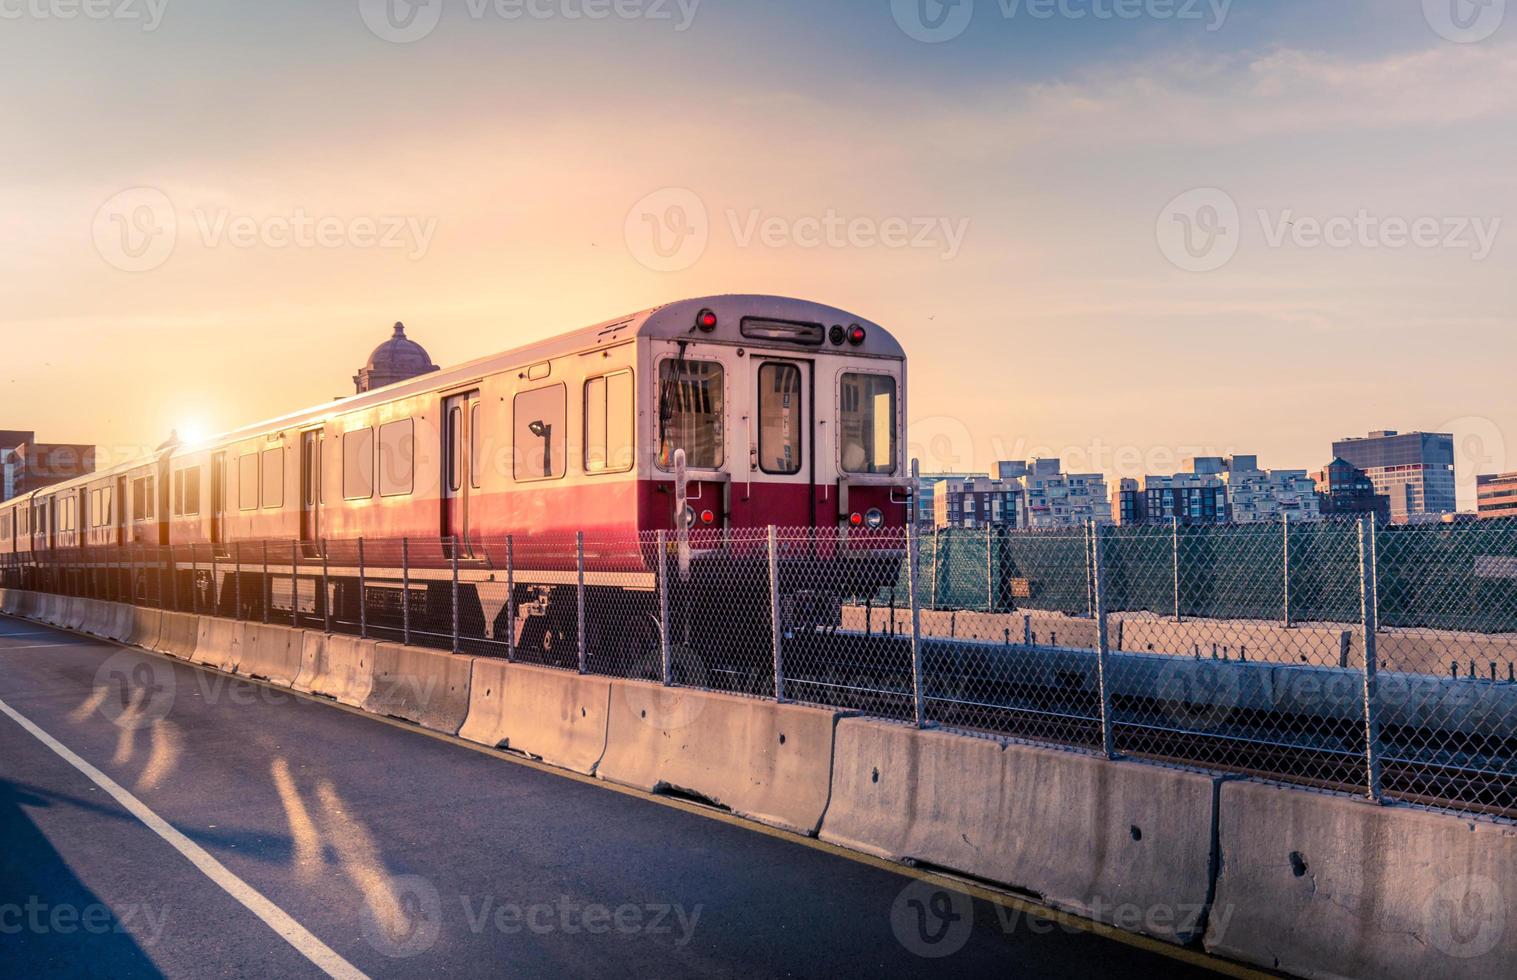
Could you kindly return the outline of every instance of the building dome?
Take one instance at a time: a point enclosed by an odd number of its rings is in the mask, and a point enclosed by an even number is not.
[[[396,322],[392,337],[374,349],[365,366],[353,377],[357,392],[361,393],[439,370],[438,365],[434,364],[426,350],[419,344],[406,337],[404,323]]]

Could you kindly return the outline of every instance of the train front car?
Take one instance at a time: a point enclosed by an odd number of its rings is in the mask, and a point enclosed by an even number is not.
[[[667,551],[668,619],[676,679],[759,694],[772,693],[775,619],[792,650],[805,650],[808,637],[839,626],[844,603],[865,602],[894,587],[899,576],[912,500],[905,453],[906,357],[899,343],[881,326],[854,314],[817,303],[765,296],[726,296],[672,304],[651,314],[641,328],[640,375],[654,383],[640,386],[649,398],[638,436],[646,471],[639,485],[639,527],[646,533],[664,531]],[[721,637],[720,644],[695,652],[690,637]],[[771,574],[775,577],[781,601],[771,605]],[[775,528],[775,563],[770,564],[770,527]]]

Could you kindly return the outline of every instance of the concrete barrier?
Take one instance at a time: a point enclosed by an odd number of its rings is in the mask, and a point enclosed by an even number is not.
[[[87,600],[77,596],[65,597],[62,606],[62,626],[67,629],[77,631],[82,630]]]
[[[594,774],[606,748],[611,682],[609,678],[583,675],[539,667],[507,663],[487,658],[475,658],[471,681],[470,710],[458,735],[476,743],[518,751],[556,766],[584,774]]]
[[[80,622],[79,629],[94,636],[104,636],[109,621],[111,604],[106,602],[92,599],[78,599],[80,610]]]
[[[163,614],[160,609],[138,606],[133,606],[133,625],[125,642],[146,648],[153,648],[158,640]]]
[[[240,640],[240,662],[238,668],[242,673],[284,686],[293,686],[302,668],[305,631],[277,625],[244,623]]]
[[[36,618],[40,598],[39,593],[23,590],[18,598],[14,614],[24,618],[32,619]]]
[[[1300,976],[1414,978],[1448,976],[1486,980],[1511,977],[1517,957],[1517,933],[1510,909],[1517,898],[1517,836],[1510,827],[1409,808],[1376,806],[1348,798],[1235,780],[1221,787],[1219,830],[1221,865],[1206,948],[1212,952]]]
[[[229,619],[206,616],[198,619],[197,640],[192,660],[197,663],[208,665],[227,672],[237,672],[243,660],[245,631],[249,624]]]
[[[372,668],[377,642],[354,637],[307,631],[302,638],[302,658],[300,670],[292,686],[299,691],[329,697],[354,707],[362,707],[372,688],[373,679]]]
[[[15,589],[0,590],[0,613],[7,615],[18,615],[22,599],[22,591]]]
[[[41,593],[38,598],[36,610],[34,618],[49,625],[61,626],[63,621],[64,597],[49,593]]]
[[[701,796],[742,816],[800,833],[816,835],[830,794],[834,725],[843,712],[633,681],[612,680],[606,750],[595,772],[599,777],[652,792],[673,790]]]
[[[391,643],[378,643],[372,659],[372,686],[363,704],[364,710],[408,720],[427,728],[449,734],[457,734],[468,714],[472,659],[443,652]]]
[[[192,659],[197,646],[199,626],[199,617],[192,614],[164,611],[161,615],[161,623],[159,633],[155,641],[147,646],[155,651],[186,660]]]
[[[1214,807],[1218,778],[1136,763],[1113,762],[1070,752],[1010,744],[862,718],[843,718],[837,724],[832,797],[819,834],[826,841],[891,858],[922,861],[1033,892],[1051,906],[1179,944],[1196,939],[1204,926],[1210,888]]]
[[[107,602],[101,604],[104,608],[104,618],[99,636],[118,642],[128,642],[132,632],[135,620],[134,607],[125,603]]]

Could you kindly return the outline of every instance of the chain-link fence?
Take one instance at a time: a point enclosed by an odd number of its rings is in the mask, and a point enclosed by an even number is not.
[[[1369,520],[1235,526],[1082,526],[1029,532],[995,528],[927,530],[704,529],[636,535],[595,532],[502,538],[268,542],[70,549],[0,556],[0,587],[60,593],[370,637],[560,669],[849,709],[912,722],[1168,764],[1188,765],[1503,818],[1517,815],[1517,520],[1379,527]]]

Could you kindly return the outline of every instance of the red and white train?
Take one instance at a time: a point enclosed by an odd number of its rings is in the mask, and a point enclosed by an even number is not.
[[[95,547],[192,546],[207,559],[253,543],[297,541],[306,559],[349,541],[457,539],[460,558],[467,563],[507,536],[609,539],[677,528],[681,518],[698,531],[731,532],[774,525],[809,528],[902,528],[912,498],[905,453],[906,358],[887,330],[856,315],[817,303],[768,296],[732,295],[677,302],[234,431],[195,445],[183,445],[0,504],[0,554],[15,562]],[[689,508],[676,515],[674,459],[682,449],[687,467]]]

